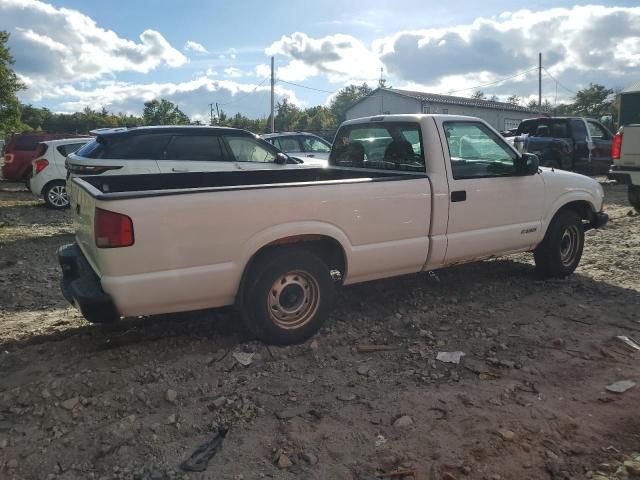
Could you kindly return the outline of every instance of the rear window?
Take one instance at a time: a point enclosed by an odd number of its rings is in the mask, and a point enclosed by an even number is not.
[[[359,124],[342,127],[337,133],[330,159],[330,165],[349,167],[413,171],[425,172],[425,162],[423,145],[419,125],[415,123],[407,123],[393,122],[385,123],[381,122],[373,124]]]
[[[137,159],[159,159],[163,153],[171,135],[167,134],[148,134],[146,135],[118,135],[100,136],[77,151],[77,155],[87,158],[122,159],[132,160]]]
[[[13,150],[18,151],[31,151],[35,150],[37,146],[44,138],[41,136],[19,136],[15,141],[13,145]]]
[[[57,149],[60,154],[66,157],[66,156],[79,150],[84,144],[82,143],[71,143],[73,144],[59,145],[58,144]]]
[[[36,146],[36,148],[35,157],[39,157],[43,155],[47,152],[48,148],[47,144],[41,143]]]

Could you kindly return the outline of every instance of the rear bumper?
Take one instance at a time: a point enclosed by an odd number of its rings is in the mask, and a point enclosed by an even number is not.
[[[609,171],[608,176],[609,180],[614,180],[623,185],[640,185],[640,167],[623,166],[613,165]]]
[[[61,289],[64,296],[71,304],[78,308],[86,319],[93,323],[99,323],[117,320],[119,316],[111,297],[102,290],[100,280],[91,267],[77,244],[68,244],[59,248],[57,252],[58,260],[62,270]]]
[[[10,163],[6,163],[2,165],[2,177],[7,180],[12,181],[23,181],[26,172],[30,166],[31,168],[31,164],[29,161],[28,165],[24,162],[15,159]]]

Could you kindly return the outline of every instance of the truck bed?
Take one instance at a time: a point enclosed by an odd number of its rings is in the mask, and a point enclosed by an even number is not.
[[[109,176],[88,176],[78,177],[73,180],[98,200],[110,200],[215,191],[303,186],[310,186],[322,184],[361,183],[415,179],[419,177],[425,177],[426,173],[404,172],[395,171],[388,172],[350,168],[308,168],[273,170],[254,170],[226,172],[202,172]]]

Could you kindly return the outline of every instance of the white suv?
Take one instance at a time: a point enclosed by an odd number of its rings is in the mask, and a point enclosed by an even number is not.
[[[38,153],[41,154],[32,161],[33,174],[29,182],[29,187],[32,193],[39,197],[43,197],[47,206],[56,209],[61,209],[69,207],[69,201],[66,189],[66,177],[65,160],[68,155],[76,151],[93,139],[85,137],[81,138],[65,139],[45,141],[40,143]]]

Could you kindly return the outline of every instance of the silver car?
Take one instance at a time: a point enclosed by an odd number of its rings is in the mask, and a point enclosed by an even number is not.
[[[331,148],[331,144],[322,138],[312,134],[296,132],[281,132],[262,135],[262,138],[290,156],[301,159],[306,164],[312,163],[311,159],[318,159],[324,162],[328,161]]]

